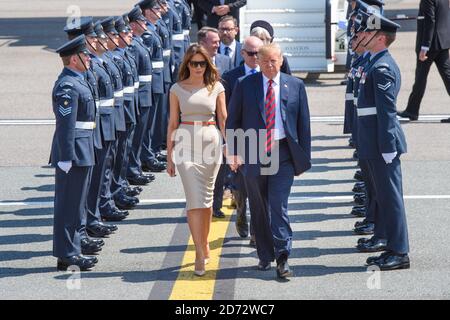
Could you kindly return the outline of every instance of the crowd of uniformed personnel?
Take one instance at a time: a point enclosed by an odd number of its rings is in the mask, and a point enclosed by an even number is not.
[[[366,265],[375,265],[382,270],[405,269],[410,267],[408,234],[403,196],[400,157],[406,150],[406,140],[397,116],[396,100],[401,86],[401,77],[399,68],[387,48],[395,41],[397,29],[401,27],[383,16],[383,0],[349,1],[352,7],[349,19],[351,34],[349,45],[352,54],[351,65],[348,75],[345,97],[345,110],[344,133],[351,134],[348,144],[356,149],[353,156],[357,160],[360,169],[355,174],[356,183],[353,189],[355,193],[354,199],[356,204],[350,213],[358,217],[364,217],[364,220],[356,222],[354,232],[359,235],[374,235],[370,238],[360,238],[355,246],[359,252],[383,252],[380,256],[369,257]]]
[[[104,242],[101,238],[107,237],[118,229],[116,225],[107,223],[121,221],[128,216],[128,210],[133,209],[139,202],[138,195],[143,191],[142,187],[156,179],[153,173],[166,170],[166,158],[163,152],[166,146],[169,88],[176,81],[179,68],[185,52],[190,44],[191,6],[184,0],[143,0],[125,14],[96,21],[91,17],[81,17],[72,25],[68,24],[64,29],[69,41],[57,50],[65,67],[55,84],[52,95],[53,109],[56,119],[56,128],[52,144],[51,163],[56,169],[53,255],[58,258],[57,266],[58,270],[65,270],[71,265],[83,270],[91,269],[98,261],[93,255],[102,250]]]
[[[185,52],[190,44],[189,34],[191,19],[190,7],[185,0],[143,0],[122,16],[111,17],[94,22],[92,18],[83,17],[75,24],[64,29],[70,41],[57,50],[65,67],[55,84],[53,92],[53,108],[56,118],[56,126],[51,155],[51,163],[56,169],[54,224],[54,256],[58,258],[57,268],[64,271],[70,266],[75,266],[84,271],[96,266],[97,258],[91,255],[98,253],[104,244],[103,238],[117,231],[117,226],[105,222],[116,222],[126,218],[129,210],[136,206],[143,186],[156,179],[152,173],[166,170],[166,159],[164,154],[168,114],[168,95],[170,87],[177,79],[177,74]],[[347,82],[344,133],[351,133],[350,145],[356,148],[355,153],[360,169],[356,174],[354,215],[365,219],[355,224],[355,233],[374,237],[358,239],[357,249],[362,252],[384,252],[379,256],[367,259],[367,265],[376,265],[382,270],[409,268],[409,246],[402,188],[400,155],[406,152],[406,140],[396,115],[396,99],[401,86],[400,71],[387,49],[395,40],[398,25],[382,15],[383,0],[349,0],[353,10],[349,16],[352,56]],[[218,31],[205,29],[204,44],[214,60],[218,49],[216,41],[210,40]],[[267,22],[259,21],[255,27],[262,28],[273,40],[273,29]],[[240,236],[247,236],[247,231],[238,226]]]

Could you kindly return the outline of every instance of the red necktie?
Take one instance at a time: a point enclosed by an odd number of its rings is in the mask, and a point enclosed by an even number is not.
[[[272,86],[274,80],[269,80],[269,84],[266,95],[265,100],[265,105],[266,127],[266,142],[265,149],[266,153],[270,152],[273,146],[274,140],[275,118],[275,109],[276,105],[275,92]]]

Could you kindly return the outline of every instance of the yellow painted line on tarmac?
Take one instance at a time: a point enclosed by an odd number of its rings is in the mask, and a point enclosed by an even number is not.
[[[217,273],[219,269],[219,262],[225,237],[230,221],[233,210],[229,207],[231,203],[231,199],[225,199],[222,210],[225,214],[225,218],[218,219],[213,217],[209,235],[210,251],[210,260],[206,267],[206,272],[204,276],[199,277],[194,274],[195,251],[192,236],[190,236],[187,249],[184,255],[179,273],[171,294],[168,300],[212,300],[213,297]]]

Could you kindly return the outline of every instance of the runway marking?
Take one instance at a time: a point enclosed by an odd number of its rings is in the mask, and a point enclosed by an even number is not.
[[[55,119],[6,119],[4,120],[0,120],[0,126],[19,125],[25,126],[44,125],[55,125]],[[344,116],[313,116],[310,118],[311,122],[324,123],[344,123]],[[439,115],[421,115],[418,120],[411,123],[434,122],[440,122],[440,120],[449,118],[450,114],[443,114]],[[408,120],[399,118],[401,122],[411,122]]]
[[[180,269],[177,279],[174,284],[169,300],[212,300],[213,298],[217,273],[219,270],[220,257],[222,252],[223,244],[231,217],[234,210],[229,207],[231,199],[224,200],[222,210],[225,214],[225,218],[217,219],[213,218],[213,222],[211,226],[209,237],[210,246],[210,260],[206,267],[206,272],[204,276],[200,277],[194,275],[194,271],[195,251],[192,236],[189,237],[188,248],[185,253],[181,265],[185,266]]]
[[[300,197],[290,197],[289,200],[291,202],[320,201],[346,201],[353,200],[353,195],[347,196],[316,196],[306,197],[308,196]],[[21,201],[0,201],[0,207],[25,207],[29,206],[44,207],[53,206],[53,201],[48,201],[44,202],[34,201],[25,202]],[[187,200],[183,199],[144,199],[146,200],[141,200],[137,207],[138,208],[143,205],[154,204],[164,204],[183,203]],[[450,199],[450,195],[407,195],[403,197],[406,200],[446,200]]]

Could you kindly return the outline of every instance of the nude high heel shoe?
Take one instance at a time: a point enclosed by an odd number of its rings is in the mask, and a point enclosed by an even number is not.
[[[194,275],[198,276],[202,276],[205,275],[206,271],[205,270],[205,259],[200,259],[202,260],[196,260],[195,263]],[[202,264],[204,268],[198,269],[197,270],[198,264]]]

